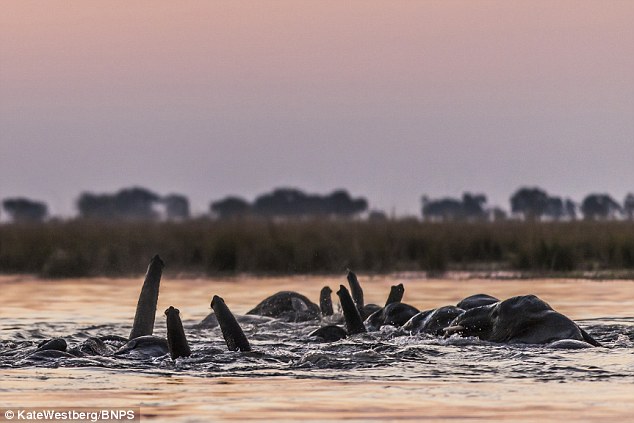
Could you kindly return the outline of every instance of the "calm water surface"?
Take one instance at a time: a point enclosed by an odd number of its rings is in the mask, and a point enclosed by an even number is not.
[[[126,359],[107,357],[64,359],[36,362],[17,358],[11,351],[32,349],[40,340],[62,336],[72,345],[92,336],[110,334],[128,336],[142,279],[94,279],[49,281],[23,277],[0,277],[3,306],[0,310],[0,407],[62,406],[67,407],[141,407],[144,421],[345,420],[494,420],[549,421],[563,419],[578,421],[632,421],[634,414],[634,281],[544,280],[433,280],[404,275],[361,278],[367,302],[383,303],[391,285],[402,281],[406,288],[404,301],[421,309],[453,304],[466,296],[482,292],[502,298],[531,293],[537,295],[585,328],[606,347],[581,350],[553,350],[542,347],[498,345],[467,339],[439,339],[423,336],[400,336],[389,329],[333,343],[314,343],[306,336],[317,324],[294,324],[274,321],[242,324],[257,353],[227,352],[219,328],[197,329],[193,327],[208,314],[211,295],[220,294],[235,314],[243,314],[268,295],[280,290],[297,290],[316,300],[323,284],[336,289],[346,278],[299,277],[290,278],[180,279],[163,278],[159,300],[159,314],[170,305],[179,308],[194,355],[186,359]],[[165,335],[165,319],[157,317],[155,334]]]

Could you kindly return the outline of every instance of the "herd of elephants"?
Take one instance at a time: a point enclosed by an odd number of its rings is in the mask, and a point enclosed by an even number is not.
[[[376,331],[386,324],[395,327],[405,335],[424,334],[440,337],[458,336],[478,338],[485,341],[498,343],[547,344],[552,347],[573,349],[601,346],[592,336],[566,316],[554,310],[545,302],[534,295],[518,296],[503,300],[484,294],[470,296],[456,304],[423,311],[402,302],[404,288],[402,284],[392,286],[385,305],[365,304],[362,289],[355,274],[348,270],[347,279],[350,290],[341,284],[336,294],[339,298],[341,313],[335,313],[331,297],[332,291],[328,286],[322,288],[318,305],[302,294],[291,291],[283,291],[266,298],[245,315],[236,318],[220,296],[214,295],[211,304],[213,312],[197,325],[198,328],[219,326],[228,349],[234,351],[251,351],[251,346],[240,325],[239,320],[257,324],[258,319],[278,319],[288,322],[314,322],[317,327],[308,336],[316,342],[332,342],[369,331]],[[131,332],[128,338],[115,335],[92,337],[71,348],[63,338],[46,339],[29,356],[36,359],[106,355],[120,356],[132,353],[156,357],[168,354],[174,359],[191,355],[191,350],[177,309],[171,306],[166,310],[167,339],[153,335],[160,283],[164,264],[158,255],[151,259],[139,298]]]

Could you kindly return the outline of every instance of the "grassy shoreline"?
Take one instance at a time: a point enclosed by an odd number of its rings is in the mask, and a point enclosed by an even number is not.
[[[447,271],[488,272],[510,271],[532,276],[603,275],[634,275],[634,223],[619,221],[599,222],[585,221],[563,222],[473,222],[431,223],[411,220],[363,221],[304,220],[275,222],[262,220],[159,222],[106,222],[74,220],[39,224],[0,224],[0,273],[29,273],[47,277],[115,276],[136,275],[146,267],[150,257],[158,252],[166,263],[169,274],[231,275],[244,273],[262,275],[317,274],[338,274],[348,268],[364,273],[425,272],[434,275]]]

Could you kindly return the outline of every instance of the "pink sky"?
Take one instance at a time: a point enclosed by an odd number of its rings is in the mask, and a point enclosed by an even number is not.
[[[463,190],[485,191],[492,202],[507,207],[509,195],[522,184],[537,184],[554,194],[569,195],[578,200],[588,192],[607,191],[620,200],[634,185],[634,2],[628,1],[248,1],[4,1],[0,15],[0,198],[21,194],[49,202],[54,212],[70,214],[80,190],[110,191],[137,183],[162,193],[176,191],[189,196],[197,210],[204,211],[209,201],[234,193],[249,198],[282,184],[322,193],[341,187],[368,198],[372,206],[400,213],[417,213],[421,194],[458,196]]]

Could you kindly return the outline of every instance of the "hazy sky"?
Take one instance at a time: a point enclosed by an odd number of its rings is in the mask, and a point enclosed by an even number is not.
[[[74,214],[74,201],[81,191],[109,192],[132,185],[141,185],[163,194],[174,192],[188,195],[196,212],[206,211],[209,202],[234,193],[250,199],[277,186],[293,186],[322,195],[342,186],[354,195],[368,197],[371,207],[401,214],[419,214],[421,194],[458,196],[465,190],[487,193],[490,202],[508,208],[508,196],[521,185],[539,185],[552,194],[568,195],[579,201],[588,192],[608,192],[620,201],[634,186],[634,1],[474,1],[257,1],[3,0],[0,9],[0,198],[21,195],[46,201],[54,214]]]

